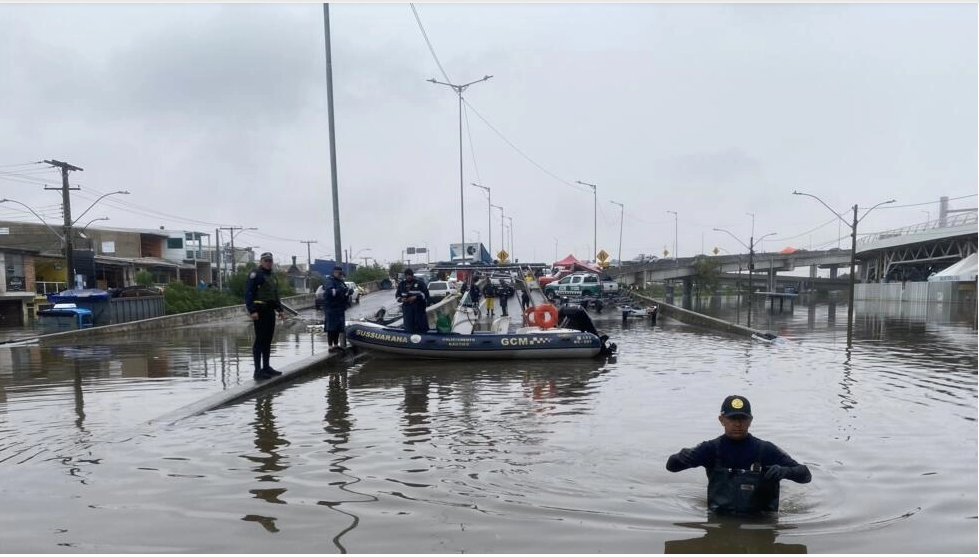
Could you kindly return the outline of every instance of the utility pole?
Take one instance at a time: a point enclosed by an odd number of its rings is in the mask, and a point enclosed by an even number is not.
[[[220,229],[215,229],[216,251],[216,258],[217,278],[218,276],[217,282],[219,291],[223,290],[223,282],[221,268],[221,248]]]
[[[307,292],[309,289],[309,280],[311,272],[311,257],[310,244],[319,242],[314,240],[312,241],[299,241],[307,245],[307,265],[306,282],[306,286]]]
[[[75,268],[73,256],[73,242],[71,234],[72,223],[70,201],[70,190],[79,190],[79,187],[70,188],[67,174],[71,171],[83,171],[83,169],[64,162],[53,160],[44,160],[43,162],[61,168],[62,180],[62,188],[53,188],[45,187],[45,189],[61,189],[63,201],[64,232],[65,246],[66,270],[68,277],[67,283],[73,286],[75,278]]]
[[[236,272],[236,253],[234,245],[235,230],[241,231],[246,230],[257,230],[257,228],[253,227],[246,228],[242,227],[236,227],[233,226],[229,227],[220,227],[221,230],[228,230],[230,234],[231,259],[232,273],[233,276]]]

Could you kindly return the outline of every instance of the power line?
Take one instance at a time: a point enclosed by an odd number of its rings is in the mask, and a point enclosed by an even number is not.
[[[452,82],[440,62],[424,28],[417,11],[413,3],[410,4],[410,6],[420,30],[434,60],[446,82]]]

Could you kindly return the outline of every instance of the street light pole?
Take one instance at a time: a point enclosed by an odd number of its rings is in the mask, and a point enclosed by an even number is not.
[[[496,205],[490,205],[494,208],[498,208],[501,212],[501,245],[505,243],[504,224],[504,218],[505,220],[504,211],[504,207]],[[491,258],[495,255],[490,253]]]
[[[598,250],[597,245],[597,185],[586,183],[581,181],[577,181],[578,184],[585,185],[591,187],[593,191],[593,221],[593,250],[595,253],[595,257],[597,260],[597,254]]]
[[[5,199],[0,199],[0,203],[10,202],[18,204],[24,207],[40,220],[44,225],[48,227],[55,236],[58,237],[62,244],[61,248],[65,247],[64,246],[64,237],[60,234],[54,229],[39,215],[30,207],[23,203],[15,200],[9,199],[3,198]]]
[[[509,222],[509,255],[511,260],[513,260],[513,222],[512,217],[508,216],[506,217]]]
[[[487,194],[488,206],[487,210],[488,234],[488,249],[491,255],[493,254],[492,245],[491,218],[491,191],[489,187],[478,185],[480,184],[472,183],[470,184],[474,186],[485,190]],[[502,237],[501,242],[502,244]]]
[[[84,227],[83,226],[79,232],[80,235],[85,233],[85,231],[93,222],[100,221],[110,220],[109,217],[100,217],[90,220]]]
[[[793,191],[793,195],[801,195],[811,197],[818,201],[835,215],[844,223],[851,228],[851,247],[850,268],[848,305],[847,320],[847,349],[852,348],[853,321],[854,305],[855,277],[856,264],[855,261],[857,230],[859,222],[864,218],[874,209],[885,204],[893,203],[897,200],[892,199],[878,203],[866,211],[863,216],[858,218],[858,205],[855,204],[852,208],[853,212],[853,220],[852,224],[846,222],[839,213],[837,213],[818,197],[814,195],[797,191]]]
[[[714,231],[718,231],[726,233],[736,240],[736,241],[749,250],[748,273],[749,271],[748,288],[748,304],[747,325],[750,329],[751,324],[753,289],[753,262],[754,248],[756,241],[752,235],[747,245],[731,232],[727,230],[719,228],[713,228]],[[777,234],[775,231],[761,236],[758,240],[759,242],[766,237]],[[740,268],[740,260],[739,265]]]
[[[677,245],[678,241],[678,214],[676,211],[668,210],[666,212],[673,214],[675,218],[675,226],[674,249],[674,258],[676,262],[676,267],[679,268],[678,255],[677,251],[678,249]]]
[[[441,84],[452,88],[458,94],[459,118],[459,164],[460,208],[461,224],[460,228],[462,243],[462,262],[466,261],[465,236],[464,213],[463,161],[462,107],[463,99],[462,94],[467,88],[473,84],[488,80],[493,76],[485,75],[484,78],[460,85],[437,81],[433,78],[426,81],[436,84]]]
[[[620,206],[620,233],[618,251],[618,264],[620,268],[622,265],[621,252],[624,217],[624,205],[615,201],[610,201],[610,203]]]

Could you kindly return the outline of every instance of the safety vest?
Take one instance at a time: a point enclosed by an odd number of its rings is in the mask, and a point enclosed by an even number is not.
[[[254,301],[263,303],[263,304],[271,302],[278,301],[279,297],[277,279],[273,273],[264,274],[264,271],[257,271],[264,275],[264,280],[257,286]]]
[[[721,466],[720,458],[716,456],[715,465],[708,475],[708,507],[711,512],[730,514],[758,514],[764,512],[777,512],[779,496],[779,480],[767,481],[763,479],[762,464],[762,456],[767,444],[766,442],[760,442],[758,455],[749,470],[726,468]],[[720,448],[719,443],[715,443],[715,452]]]

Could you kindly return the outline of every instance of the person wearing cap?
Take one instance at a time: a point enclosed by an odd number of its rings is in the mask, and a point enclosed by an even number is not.
[[[244,295],[246,310],[253,321],[255,330],[255,338],[252,349],[255,369],[253,377],[256,380],[266,380],[282,373],[269,366],[271,346],[274,335],[276,312],[281,319],[284,315],[279,296],[278,280],[272,271],[273,256],[269,251],[261,254],[259,267],[249,273],[246,282]]]
[[[396,290],[396,300],[402,304],[403,328],[410,333],[426,333],[428,329],[428,321],[426,313],[426,309],[429,292],[424,282],[415,278],[412,268],[405,268],[404,273],[404,279],[398,286]]]
[[[752,420],[751,405],[746,397],[732,394],[724,399],[718,419],[724,429],[724,434],[714,439],[703,442],[692,448],[685,448],[667,458],[666,469],[671,472],[677,472],[691,468],[704,466],[708,479],[708,508],[711,512],[723,514],[755,514],[778,511],[779,481],[785,478],[800,483],[811,482],[811,474],[807,466],[798,463],[773,443],[759,439],[748,433]]]
[[[327,334],[328,352],[334,352],[342,350],[339,344],[339,339],[345,325],[345,311],[349,303],[350,290],[343,279],[342,266],[335,266],[330,277],[326,278],[323,284],[324,294],[324,330]]]

